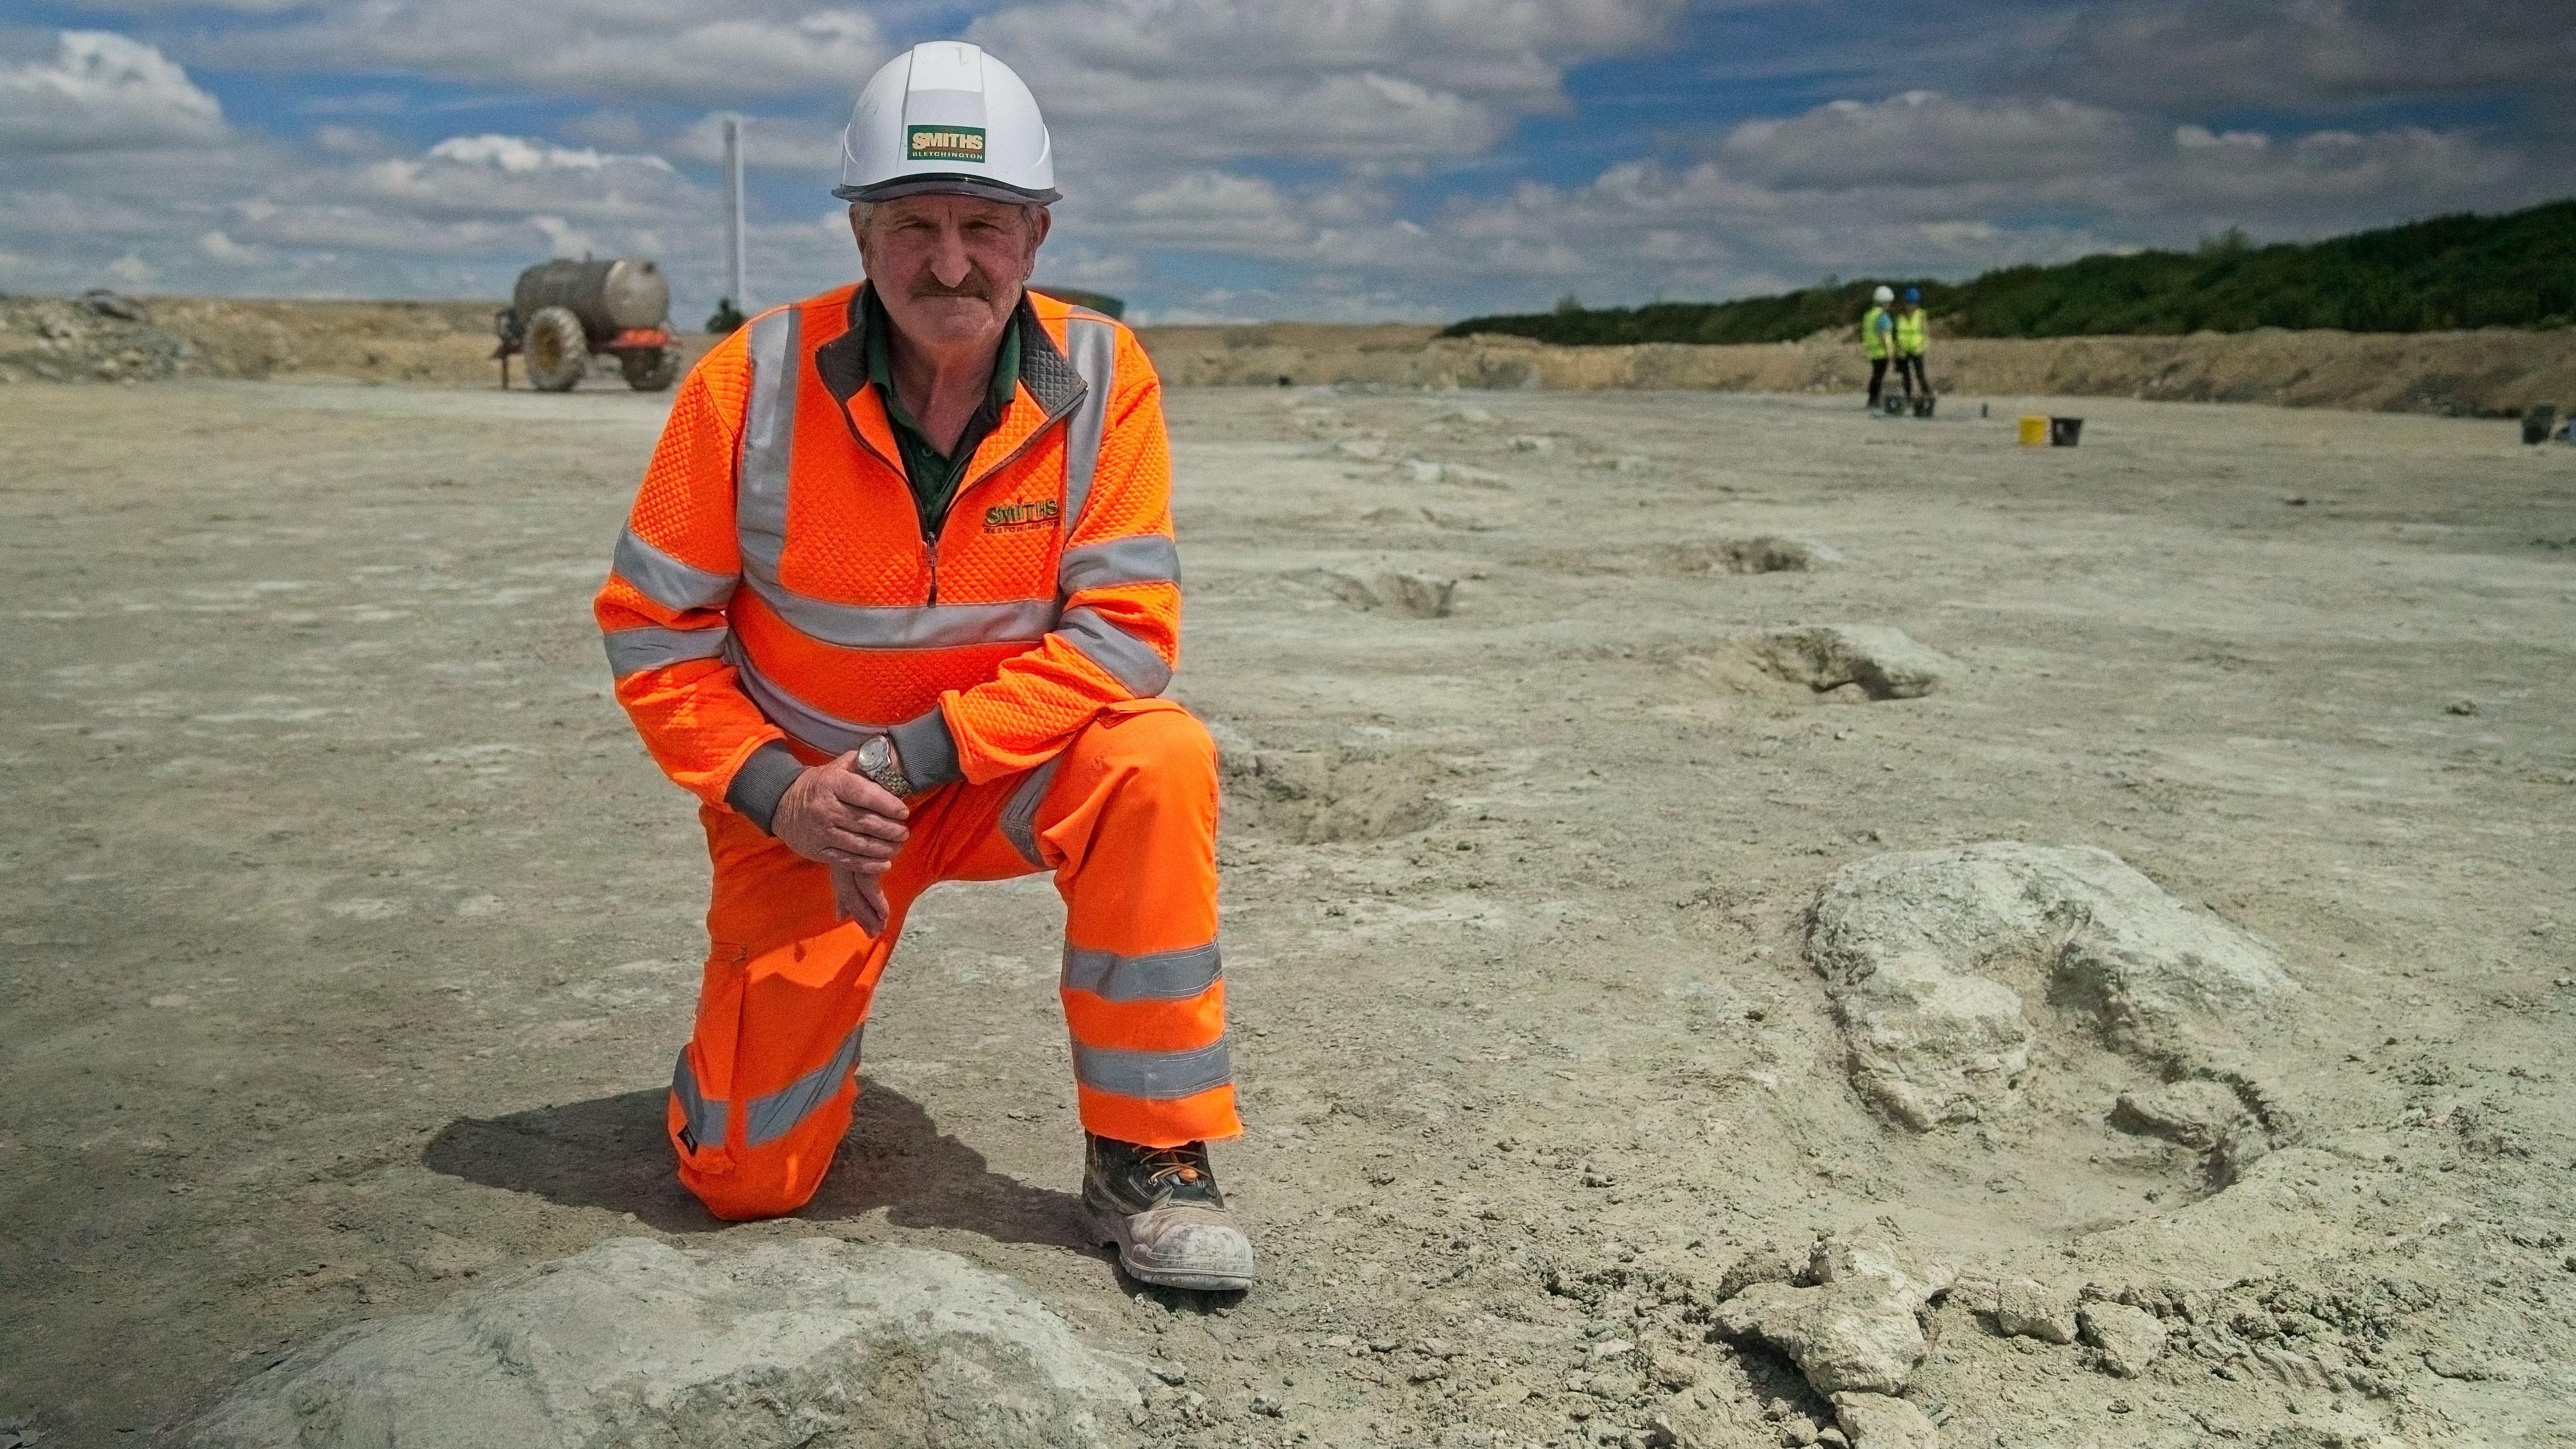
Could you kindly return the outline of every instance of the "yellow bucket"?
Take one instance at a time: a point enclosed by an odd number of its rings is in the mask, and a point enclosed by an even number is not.
[[[2037,415],[2024,415],[2018,418],[2018,441],[2022,447],[2043,447],[2049,444],[2049,417]]]

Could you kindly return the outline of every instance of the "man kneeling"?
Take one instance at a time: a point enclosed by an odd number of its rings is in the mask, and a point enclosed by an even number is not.
[[[910,904],[931,883],[1053,872],[1068,913],[1061,983],[1087,1149],[1084,1213],[1134,1276],[1170,1286],[1239,1290],[1252,1280],[1252,1252],[1213,1181],[1205,1141],[1240,1133],[1226,1046],[1217,916],[1215,749],[1199,722],[1161,694],[1176,663],[1180,607],[1159,381],[1132,332],[1025,288],[1058,195],[1037,103],[1014,72],[970,45],[923,45],[881,69],[862,94],[847,134],[842,187],[867,280],[762,314],[713,350],[682,384],[595,607],[621,700],[661,768],[698,798],[715,877],[696,1029],[676,1068],[667,1117],[683,1183],[722,1218],[793,1213],[814,1195],[851,1120],[864,1021]]]

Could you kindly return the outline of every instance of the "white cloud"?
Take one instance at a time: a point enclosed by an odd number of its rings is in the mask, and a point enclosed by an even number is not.
[[[1255,154],[1399,167],[1483,153],[1521,116],[1563,109],[1563,72],[1575,62],[1631,51],[1653,41],[1679,15],[1682,0],[1348,0],[1325,6],[1280,5],[1266,0],[1075,0],[1014,6],[976,20],[966,35],[1013,65],[1036,90],[1070,157],[1218,159]]]
[[[152,46],[112,32],[61,31],[54,59],[0,67],[0,147],[47,153],[175,148],[219,142],[227,131],[218,101],[191,82],[184,69]]]
[[[257,265],[269,261],[273,255],[268,248],[244,244],[235,240],[220,228],[204,232],[197,240],[198,249],[218,262],[239,266]]]
[[[2566,104],[2569,13],[2564,0],[2224,0],[2129,0],[2121,5],[2066,7],[2017,40],[2011,74],[2062,93],[2163,114],[2187,107],[2264,108],[2313,107],[2535,87]]]
[[[1731,174],[1765,185],[1788,188],[1827,188],[1974,181],[2039,181],[2108,171],[2134,159],[2141,138],[2135,123],[2113,111],[2055,98],[1958,100],[1920,89],[1877,103],[1840,100],[1793,117],[1742,124],[1725,135],[1714,153]]]
[[[453,137],[435,144],[427,154],[431,159],[454,162],[469,166],[488,166],[513,175],[549,170],[604,171],[614,164],[633,164],[666,171],[672,169],[660,157],[648,155],[611,155],[587,148],[575,150],[527,138],[488,134],[469,137]]]
[[[708,19],[706,7],[675,0],[603,0],[551,5],[522,0],[373,0],[323,8],[284,24],[238,29],[203,41],[202,53],[242,67],[333,73],[405,72],[481,84],[511,84],[555,95],[591,96],[629,105],[644,100],[711,100],[817,91],[853,94],[890,52],[869,12],[855,9],[806,9],[773,1],[728,6],[726,18]]]
[[[747,116],[742,131],[745,167],[808,172],[820,188],[836,182],[841,161],[843,122],[793,116]],[[720,164],[724,156],[722,128],[725,112],[703,115],[671,141],[671,154],[710,166]]]

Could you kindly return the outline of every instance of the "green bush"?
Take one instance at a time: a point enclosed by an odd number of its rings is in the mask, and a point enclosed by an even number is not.
[[[1963,284],[1893,279],[1829,283],[1781,295],[1716,303],[1673,303],[1467,319],[1444,330],[1444,337],[1501,332],[1564,345],[1779,342],[1856,324],[1875,285],[1919,286],[1940,336],[2031,337],[2239,332],[2261,327],[2391,332],[2564,325],[2576,311],[2576,199],[2502,216],[2453,215],[2309,244],[2255,245],[2237,228],[2204,240],[2196,252],[2157,251],[2088,257],[2060,265],[2003,267]]]

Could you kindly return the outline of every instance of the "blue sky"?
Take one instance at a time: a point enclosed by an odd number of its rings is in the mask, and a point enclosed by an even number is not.
[[[2232,224],[2267,239],[2315,236],[2457,209],[2505,209],[2567,193],[2576,104],[2555,4],[2473,0],[2438,8],[2386,0],[2140,0],[2092,5],[1951,0],[1868,8],[1803,0],[1351,0],[1295,7],[1255,0],[1069,0],[852,6],[769,0],[714,9],[680,0],[128,0],[13,6],[0,29],[0,291],[63,291],[99,284],[173,294],[498,297],[525,263],[554,253],[649,253],[672,271],[684,320],[712,303],[722,263],[714,115],[752,116],[752,301],[773,302],[848,280],[856,265],[830,196],[840,122],[873,67],[919,39],[972,38],[1022,71],[1049,112],[1066,197],[1039,276],[1125,295],[1144,319],[1431,318],[1540,307],[1569,292],[1595,304],[1748,295],[1838,275],[1970,275],[1989,266],[2191,241]]]

